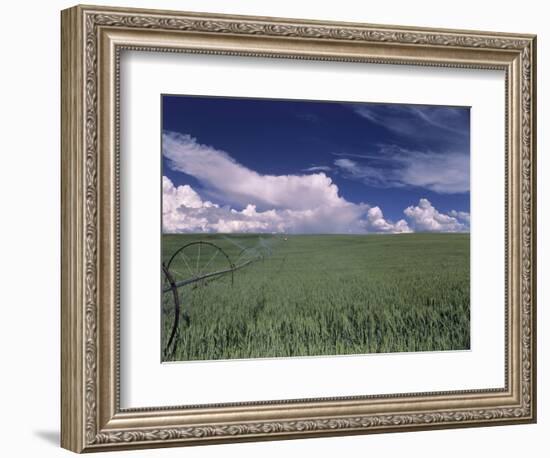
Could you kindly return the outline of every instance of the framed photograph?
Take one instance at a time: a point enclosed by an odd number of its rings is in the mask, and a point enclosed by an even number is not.
[[[62,11],[62,447],[80,452],[536,422],[536,211],[535,36],[529,35],[83,6]]]

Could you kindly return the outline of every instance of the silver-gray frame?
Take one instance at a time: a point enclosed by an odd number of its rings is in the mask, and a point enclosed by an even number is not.
[[[535,112],[536,38],[527,35],[358,24],[101,7],[79,6],[62,11],[62,428],[61,445],[75,452],[367,433],[534,422],[536,417],[536,352],[535,299],[536,291]],[[126,49],[148,52],[172,52],[450,67],[503,70],[506,75],[506,139],[506,189],[502,191],[506,206],[506,271],[505,388],[499,389],[364,396],[276,401],[198,406],[177,406],[141,409],[121,409],[119,404],[118,299],[119,259],[119,65],[120,53]]]

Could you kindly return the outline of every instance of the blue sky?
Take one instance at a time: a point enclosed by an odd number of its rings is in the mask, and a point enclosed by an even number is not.
[[[163,219],[165,232],[211,231],[228,232],[362,232],[469,231],[470,196],[469,188],[470,112],[469,107],[458,107],[260,99],[163,95],[162,99],[163,161]]]

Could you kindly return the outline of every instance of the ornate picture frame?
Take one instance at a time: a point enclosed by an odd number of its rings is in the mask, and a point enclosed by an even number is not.
[[[78,6],[62,11],[62,252],[61,357],[62,365],[61,446],[76,452],[83,452],[230,442],[526,423],[536,422],[536,36],[528,35],[374,25],[87,6]],[[203,54],[495,70],[505,71],[505,142],[506,158],[505,313],[505,388],[363,396],[348,396],[275,401],[122,409],[120,403],[119,298],[120,261],[119,244],[119,189],[120,57],[123,50]]]

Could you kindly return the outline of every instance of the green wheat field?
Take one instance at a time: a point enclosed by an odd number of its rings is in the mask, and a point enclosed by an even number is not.
[[[222,235],[186,234],[182,235],[162,235],[163,261],[166,265],[173,253],[186,244],[199,241],[213,243],[191,245],[172,261],[168,269],[176,282],[246,263],[244,267],[222,276],[216,276],[178,288],[180,307],[180,322],[170,350],[163,354],[163,361],[210,360],[429,351],[465,350],[470,348],[470,234],[328,235],[278,235],[256,234]],[[174,300],[171,292],[162,292],[162,350],[167,346],[174,321]]]

